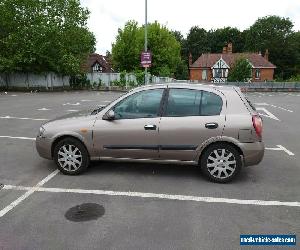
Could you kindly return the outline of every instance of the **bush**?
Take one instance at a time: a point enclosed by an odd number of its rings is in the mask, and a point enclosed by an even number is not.
[[[90,85],[90,81],[85,74],[80,74],[72,76],[70,78],[70,87],[74,89],[83,89],[88,87],[89,88],[91,84]]]
[[[145,75],[144,71],[140,70],[138,70],[134,72],[137,82],[138,85],[143,85],[145,81]]]

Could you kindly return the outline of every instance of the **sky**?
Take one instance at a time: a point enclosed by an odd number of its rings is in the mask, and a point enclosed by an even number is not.
[[[190,28],[197,25],[207,30],[221,28],[228,26],[235,27],[241,30],[248,28],[260,17],[271,15],[277,15],[283,17],[289,17],[294,25],[294,30],[300,31],[300,0],[221,0],[212,0],[208,1],[200,0],[187,0],[183,1],[173,0],[148,0],[148,22],[153,22],[156,20],[160,23],[166,25],[169,29],[180,31],[185,37]],[[88,22],[89,29],[95,34],[97,42],[96,49],[97,53],[104,54],[107,50],[111,51],[111,45],[115,40],[119,28],[123,28],[125,23],[129,20],[136,20],[139,24],[143,24],[145,20],[145,0],[80,0],[82,5],[90,10],[91,13]]]

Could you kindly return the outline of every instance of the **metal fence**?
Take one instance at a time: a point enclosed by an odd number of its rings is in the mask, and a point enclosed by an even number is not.
[[[120,81],[120,77],[121,73],[106,73],[94,72],[86,74],[88,80],[89,79],[91,84],[97,83],[101,82],[101,84],[107,87],[108,87],[112,86],[114,81]],[[167,83],[176,81],[175,79],[168,77],[160,77],[148,74],[148,79],[150,79],[150,83]],[[135,74],[133,73],[129,73],[125,74],[126,83],[133,82],[137,85],[137,80]]]
[[[57,87],[61,87],[62,88],[70,86],[69,76],[61,76],[56,74],[52,72],[47,72],[43,74],[25,73],[14,73],[6,74],[0,73],[0,88],[22,88],[26,89],[35,88],[39,88],[52,89]]]
[[[227,85],[231,85],[240,87],[242,89],[252,91],[300,91],[300,82],[254,82],[250,83],[246,82],[230,82],[216,83],[206,82],[196,81],[192,81],[186,80],[188,81],[182,81],[180,82],[193,83],[197,83],[211,85],[211,84],[218,85],[226,86]]]

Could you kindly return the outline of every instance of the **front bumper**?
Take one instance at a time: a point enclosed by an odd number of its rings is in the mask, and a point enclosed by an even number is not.
[[[263,142],[256,142],[252,143],[239,143],[239,145],[238,145],[242,151],[243,152],[244,166],[248,166],[255,165],[259,164],[262,160],[264,155],[265,147]]]
[[[44,158],[52,160],[52,154],[51,150],[52,142],[49,138],[41,137],[42,136],[37,136],[36,139],[36,148],[39,155]]]

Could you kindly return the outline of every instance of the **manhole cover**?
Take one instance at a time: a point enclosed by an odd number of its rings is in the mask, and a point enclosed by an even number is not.
[[[78,222],[94,220],[96,220],[104,215],[105,211],[104,207],[98,204],[94,203],[83,203],[85,204],[78,205],[71,208],[65,213],[65,218],[71,221]]]

